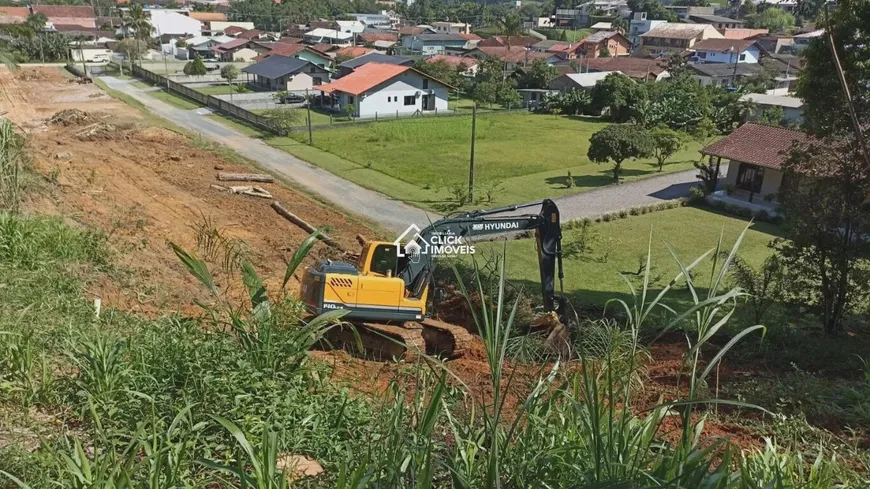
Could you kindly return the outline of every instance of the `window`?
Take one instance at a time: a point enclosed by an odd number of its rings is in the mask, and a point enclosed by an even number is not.
[[[416,105],[415,98],[414,94],[409,96],[405,96],[404,99],[404,105],[407,106],[411,106]]]
[[[387,102],[390,103],[388,102],[392,102],[391,97],[388,96]]]
[[[396,276],[398,271],[398,254],[395,246],[391,244],[387,245],[378,245],[372,253],[372,257],[370,267],[370,271],[383,275],[387,275],[388,273],[392,276]]]
[[[429,88],[429,80],[425,78],[424,78],[422,83],[423,83],[422,87],[424,90]]]
[[[698,52],[698,57],[702,59],[706,59],[707,55],[707,52]]]
[[[311,66],[309,69],[310,74],[311,73],[315,73],[316,72],[316,68],[315,66]]]
[[[740,54],[739,57],[739,61],[745,61],[746,57],[746,54]]]
[[[354,104],[355,100],[355,97],[353,96],[348,96],[348,104]]]

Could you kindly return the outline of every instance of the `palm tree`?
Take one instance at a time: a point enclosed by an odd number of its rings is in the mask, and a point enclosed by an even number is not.
[[[510,13],[499,21],[499,30],[501,34],[507,38],[508,47],[510,48],[511,44],[511,37],[517,36],[521,34],[525,31],[523,27],[523,19],[516,13]]]
[[[148,17],[146,17],[145,12],[141,4],[133,4],[130,8],[124,20],[124,26],[125,36],[129,31],[133,31],[133,37],[140,40],[147,40],[151,38],[152,26]]]

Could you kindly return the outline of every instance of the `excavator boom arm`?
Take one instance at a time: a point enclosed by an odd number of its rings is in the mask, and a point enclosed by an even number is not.
[[[472,212],[446,217],[433,223],[421,231],[416,239],[423,241],[428,245],[433,242],[440,243],[450,242],[454,244],[470,238],[522,231],[534,230],[536,234],[540,274],[545,310],[556,311],[555,290],[555,279],[558,266],[558,276],[561,282],[564,276],[561,255],[561,228],[558,208],[553,201],[547,199],[542,201],[490,210]],[[434,271],[433,254],[426,253],[421,255],[415,260],[409,260],[399,274],[412,296],[419,296]],[[503,214],[515,212],[520,209],[541,205],[539,214]]]

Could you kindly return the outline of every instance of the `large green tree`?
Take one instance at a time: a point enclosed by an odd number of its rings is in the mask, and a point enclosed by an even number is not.
[[[794,285],[790,289],[797,300],[814,308],[819,314],[825,332],[830,334],[840,332],[851,306],[866,301],[870,280],[868,276],[866,259],[870,251],[870,236],[865,225],[870,219],[867,203],[870,192],[870,166],[857,141],[846,96],[840,85],[829,39],[825,36],[811,40],[804,52],[804,69],[800,72],[797,93],[804,102],[804,126],[816,139],[795,146],[783,167],[790,183],[781,190],[779,197],[786,239],[779,243],[778,252],[783,259]],[[841,0],[831,16],[831,23],[825,27],[834,38],[834,46],[841,61],[859,124],[866,128],[870,121],[870,32],[866,28],[870,23],[870,2],[863,0]]]
[[[611,120],[615,122],[626,122],[632,118],[634,109],[646,98],[646,92],[644,86],[635,82],[625,75],[618,73],[611,73],[602,80],[598,82],[592,90],[591,110],[599,112],[608,108]]]
[[[597,132],[591,138],[587,155],[590,161],[601,164],[611,162],[613,166],[613,173],[614,181],[618,183],[622,164],[626,159],[647,157],[651,155],[653,150],[653,141],[648,131],[642,127],[630,124],[612,124]]]
[[[787,31],[794,27],[795,23],[795,19],[793,15],[777,8],[768,8],[763,11],[754,15],[747,16],[747,27],[762,29],[768,29],[774,33],[782,33]]]
[[[670,22],[676,22],[678,20],[672,10],[666,8],[663,4],[656,0],[628,0],[628,7],[634,12],[646,12],[648,20],[664,20]]]
[[[558,74],[556,68],[548,63],[541,59],[536,59],[531,65],[524,68],[517,78],[517,85],[519,88],[532,89],[544,89],[548,87],[550,83]]]

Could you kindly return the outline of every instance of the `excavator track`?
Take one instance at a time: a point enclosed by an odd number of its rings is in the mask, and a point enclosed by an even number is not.
[[[402,359],[406,361],[415,361],[421,352],[426,352],[426,346],[423,334],[423,327],[415,323],[405,323],[405,325],[396,325],[365,322],[342,326],[332,329],[327,336],[327,340],[332,348],[343,349],[351,353],[381,360]],[[354,326],[359,337],[359,341],[353,331]]]
[[[363,323],[353,323],[353,326],[345,325],[335,328],[328,333],[327,340],[330,348],[343,349],[353,354],[381,360],[401,359],[407,361],[414,361],[423,353],[449,360],[461,358],[471,346],[472,336],[465,328],[433,319],[427,319],[417,322],[410,321],[399,324]]]
[[[462,357],[472,345],[472,335],[463,327],[437,320],[428,318],[416,324],[421,324],[423,328],[422,332],[422,336],[425,341],[426,349],[426,353],[450,360]]]

